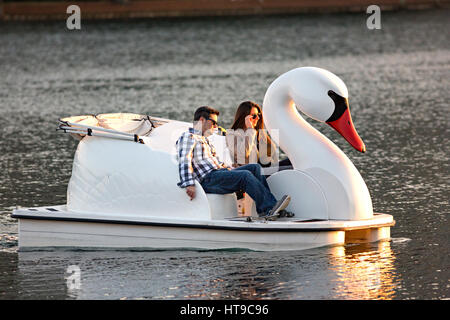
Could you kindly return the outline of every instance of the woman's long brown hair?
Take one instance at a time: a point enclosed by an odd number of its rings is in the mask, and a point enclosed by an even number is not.
[[[255,127],[257,131],[258,150],[259,148],[259,144],[260,138],[264,138],[267,142],[267,154],[270,158],[271,152],[272,142],[266,130],[265,130],[263,118],[262,111],[261,107],[256,103],[251,101],[244,101],[239,105],[235,115],[234,121],[231,127],[234,130],[241,129],[246,130],[245,119],[246,116],[250,115],[252,108],[255,107],[258,111],[259,115],[259,119]],[[260,137],[260,134],[262,134],[266,137]]]

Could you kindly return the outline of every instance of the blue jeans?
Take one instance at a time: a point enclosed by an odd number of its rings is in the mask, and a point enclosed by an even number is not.
[[[242,191],[248,193],[255,202],[258,214],[265,214],[276,204],[276,200],[270,190],[265,177],[261,173],[261,166],[258,164],[248,164],[231,170],[225,169],[214,170],[208,173],[201,182],[202,187],[206,193],[224,194]]]

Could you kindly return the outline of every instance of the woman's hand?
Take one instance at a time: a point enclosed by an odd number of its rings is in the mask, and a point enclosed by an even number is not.
[[[256,124],[258,120],[257,119],[253,119],[252,116],[253,115],[248,115],[245,117],[245,121],[246,129],[253,128],[251,129],[255,128]]]

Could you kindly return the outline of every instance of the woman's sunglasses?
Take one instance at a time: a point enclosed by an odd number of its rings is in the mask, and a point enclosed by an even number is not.
[[[260,114],[259,113],[257,114],[252,114],[251,117],[253,119],[258,119],[256,118],[260,119]]]

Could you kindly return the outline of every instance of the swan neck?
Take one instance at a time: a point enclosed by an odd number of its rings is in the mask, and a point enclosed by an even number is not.
[[[323,142],[328,139],[308,123],[299,112],[292,98],[291,98],[287,87],[279,87],[275,86],[269,89],[264,100],[263,109],[264,119],[266,127],[269,131],[278,130],[279,144],[280,149],[286,153],[295,169],[305,169],[306,165],[316,162],[315,158],[318,150],[323,149]]]

